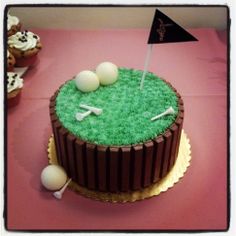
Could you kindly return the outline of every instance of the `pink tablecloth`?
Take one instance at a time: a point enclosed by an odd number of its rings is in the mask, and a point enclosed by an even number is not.
[[[20,230],[24,229],[39,230],[63,229],[76,230],[164,230],[182,229],[193,230],[210,230],[225,229],[227,225],[227,79],[227,50],[226,42],[212,29],[195,29],[190,31],[200,42],[177,43],[154,46],[149,70],[163,77],[171,82],[182,95],[185,103],[185,115],[184,128],[191,141],[192,151],[192,162],[183,179],[168,191],[150,199],[133,203],[121,204],[104,203],[85,198],[70,190],[66,191],[61,202],[52,197],[52,193],[41,188],[40,179],[41,170],[47,165],[47,142],[52,132],[50,125],[48,109],[49,99],[58,86],[80,71],[86,69],[94,69],[99,62],[106,61],[111,61],[120,66],[143,69],[147,46],[148,30],[104,30],[90,31],[42,30],[33,30],[40,35],[44,48],[39,55],[40,61],[38,65],[28,71],[24,78],[24,87],[20,104],[16,107],[8,110],[7,118],[8,124],[7,153],[7,227],[11,230]]]

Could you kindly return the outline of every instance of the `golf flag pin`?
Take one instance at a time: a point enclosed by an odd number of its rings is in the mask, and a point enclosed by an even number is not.
[[[142,77],[140,85],[140,89],[142,89],[150,58],[153,43],[154,44],[170,43],[183,42],[194,41],[198,41],[196,38],[180,26],[167,16],[157,9],[156,9],[151,28],[149,36],[148,43],[149,45],[144,67],[144,71]]]

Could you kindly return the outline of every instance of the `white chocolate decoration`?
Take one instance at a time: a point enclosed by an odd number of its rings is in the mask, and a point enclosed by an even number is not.
[[[87,104],[80,104],[79,107],[87,110],[90,111],[96,115],[100,115],[101,114],[103,110],[100,108],[95,107],[86,105]]]
[[[98,77],[101,84],[104,85],[109,85],[115,83],[118,78],[118,69],[116,65],[110,62],[103,62],[98,65],[96,69],[96,73]]]
[[[67,180],[67,175],[65,171],[61,166],[57,165],[48,165],[48,166],[44,168],[41,174],[41,182],[44,187],[49,190],[57,190],[63,187],[65,184]]]
[[[17,73],[11,72],[7,72],[7,92],[9,93],[15,90],[23,87],[23,79],[21,78],[20,77]]]
[[[31,32],[27,31],[21,31],[23,32],[18,32],[15,34],[9,37],[8,38],[8,46],[12,48],[15,47],[13,48],[19,49],[23,51],[27,51],[28,50],[36,47],[37,43],[40,39],[39,36]]]
[[[92,112],[93,111],[88,110],[90,111],[83,112],[85,113],[79,113],[81,112],[76,113],[76,117],[75,115],[76,119],[76,120],[81,121],[86,117],[90,115]]]
[[[171,107],[170,107],[162,113],[156,116],[151,118],[151,121],[153,121],[162,117],[170,114],[174,114],[175,112],[173,108]]]
[[[94,72],[87,70],[83,70],[85,71],[82,71],[78,74],[76,75],[74,80],[75,80],[76,87],[81,91],[84,92],[88,92],[95,91],[99,86],[99,80],[97,76]]]
[[[62,189],[53,193],[53,196],[58,199],[61,199],[65,190],[69,184],[72,180],[71,177],[62,188]]]
[[[18,17],[14,16],[11,16],[8,12],[7,19],[7,30],[10,30],[12,26],[16,25],[20,22],[19,21]]]

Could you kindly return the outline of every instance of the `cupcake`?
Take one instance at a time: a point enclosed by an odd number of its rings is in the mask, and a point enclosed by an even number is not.
[[[29,31],[25,30],[26,31],[19,32],[9,37],[8,38],[8,47],[9,51],[13,54],[16,59],[16,66],[21,67],[33,65],[36,61],[38,52],[40,51],[42,47],[39,36]]]
[[[14,66],[16,61],[15,62],[15,58],[9,51],[8,49],[7,51],[7,71],[9,72],[14,70]]]
[[[20,78],[18,74],[13,72],[7,72],[7,91],[8,107],[11,107],[18,104],[19,102],[21,92],[23,85],[23,80],[24,79]]]
[[[21,25],[21,24],[18,17],[14,16],[11,16],[8,12],[7,19],[7,36],[9,36],[13,35],[17,32],[20,31]]]

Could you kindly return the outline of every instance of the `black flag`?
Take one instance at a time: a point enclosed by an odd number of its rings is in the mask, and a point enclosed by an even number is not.
[[[156,9],[149,37],[148,42],[148,44],[167,43],[176,42],[197,41],[199,41],[197,39],[180,26],[177,24],[167,16],[158,10]]]

